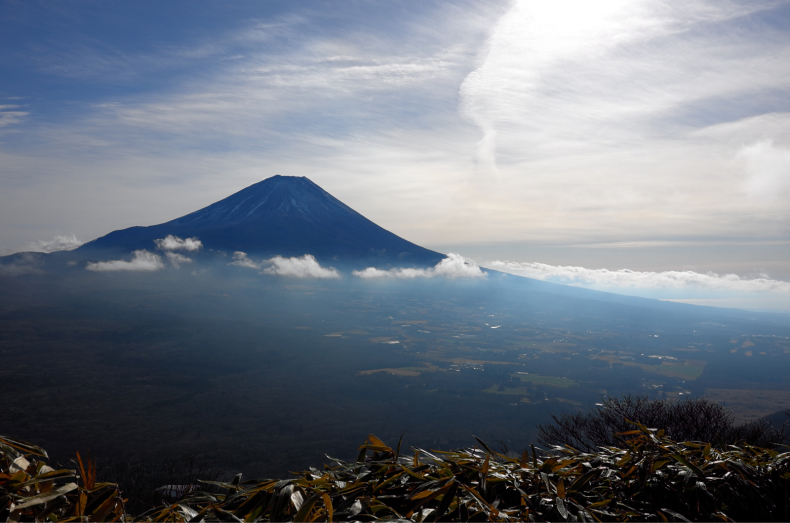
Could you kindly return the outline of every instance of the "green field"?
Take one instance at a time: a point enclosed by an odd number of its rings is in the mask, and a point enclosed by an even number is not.
[[[576,381],[565,378],[558,377],[544,376],[533,374],[511,374],[511,377],[520,379],[523,382],[530,382],[536,385],[545,385],[565,388],[577,385]]]
[[[683,360],[680,362],[669,362],[665,361],[658,365],[651,365],[621,360],[616,354],[612,354],[600,355],[595,358],[612,363],[620,364],[629,367],[638,367],[646,371],[668,377],[693,380],[699,377],[702,373],[707,362],[702,360]]]
[[[499,390],[499,386],[493,385],[487,389],[483,389],[482,392],[485,393],[504,395],[529,396],[530,392],[525,389],[526,388],[520,387],[512,388],[508,387],[504,387],[503,390]]]
[[[655,368],[655,372],[671,377],[680,377],[690,379],[696,379],[701,375],[704,369],[702,366],[678,365],[662,365]]]

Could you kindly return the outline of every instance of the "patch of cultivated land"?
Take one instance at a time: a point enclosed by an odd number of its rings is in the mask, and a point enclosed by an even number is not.
[[[638,367],[646,371],[669,377],[680,378],[686,380],[693,380],[699,377],[702,373],[707,362],[703,360],[662,361],[660,365],[652,365],[625,360],[622,360],[617,354],[611,353],[603,353],[593,358],[613,363],[617,363],[632,367]]]
[[[511,374],[511,377],[520,379],[523,382],[530,382],[535,385],[546,385],[558,387],[570,387],[576,385],[576,381],[561,377],[544,376],[533,374]]]
[[[510,387],[500,387],[493,385],[487,389],[483,389],[482,392],[485,393],[504,395],[529,396],[531,392],[523,387],[518,387],[514,388]],[[527,397],[525,402],[525,403],[529,401]]]
[[[443,370],[436,366],[428,364],[426,366],[420,367],[410,367],[390,368],[386,368],[366,370],[358,372],[359,375],[368,375],[380,372],[384,372],[398,376],[418,376],[423,372],[433,372],[439,370]]]
[[[454,357],[438,351],[429,351],[426,355],[427,358],[435,361],[441,361],[463,366],[477,365],[481,366],[486,364],[497,365],[517,365],[521,366],[524,364],[519,362],[514,362],[494,360],[487,360],[463,357]]]
[[[735,419],[740,422],[754,421],[764,416],[783,410],[790,410],[790,391],[782,390],[736,389],[729,389],[707,388],[704,395],[712,401],[723,404],[732,411]]]
[[[662,362],[662,365],[654,367],[654,372],[670,377],[675,377],[692,380],[697,378],[702,374],[706,362],[701,360],[686,360],[683,362],[678,363],[672,362]]]

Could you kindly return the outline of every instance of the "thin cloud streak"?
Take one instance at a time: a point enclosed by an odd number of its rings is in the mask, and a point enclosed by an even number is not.
[[[30,114],[28,111],[24,111],[16,110],[20,107],[17,105],[0,105],[0,128],[9,126],[23,122],[26,116]]]
[[[765,277],[746,279],[734,274],[725,274],[721,275],[711,272],[705,274],[689,271],[644,272],[627,270],[587,269],[583,267],[565,266],[555,266],[534,262],[514,262],[497,260],[488,264],[491,268],[516,275],[558,283],[581,286],[590,286],[627,289],[668,289],[717,290],[756,293],[790,293],[790,282],[775,280]]]
[[[86,265],[86,270],[97,272],[137,271],[148,272],[158,271],[165,267],[161,257],[146,250],[137,250],[132,253],[133,257],[131,261],[122,260],[118,260],[95,262],[91,262]]]

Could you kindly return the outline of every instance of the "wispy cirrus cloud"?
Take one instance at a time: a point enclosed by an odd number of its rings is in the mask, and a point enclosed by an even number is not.
[[[753,115],[754,109],[743,96],[786,87],[790,79],[790,68],[784,64],[790,52],[788,37],[766,27],[742,27],[743,18],[775,9],[780,3],[769,1],[743,3],[707,1],[676,2],[607,0],[593,4],[576,0],[560,0],[550,3],[518,0],[498,24],[486,47],[486,57],[481,66],[465,78],[460,90],[462,114],[477,124],[484,134],[480,151],[500,157],[504,164],[563,153],[587,154],[602,150],[648,145],[662,138],[683,136],[683,131]],[[514,155],[515,139],[528,139],[527,155]],[[743,33],[721,35],[718,31],[741,26]],[[729,112],[715,114],[719,105],[730,104]],[[481,163],[497,163],[497,157],[480,159]],[[750,32],[763,29],[769,33],[761,35]],[[487,137],[488,132],[495,133],[500,139]],[[732,114],[741,106],[742,114]]]
[[[592,3],[575,0],[548,2],[517,0],[498,23],[486,45],[483,63],[466,77],[460,88],[460,114],[480,128],[476,154],[478,175],[504,187],[497,195],[503,218],[494,229],[505,230],[518,220],[549,238],[563,233],[605,239],[622,235],[650,239],[682,230],[689,234],[717,236],[774,234],[788,230],[786,206],[762,186],[778,187],[790,143],[786,125],[790,117],[790,38],[770,19],[786,17],[787,2],[771,1],[741,2],[640,0],[636,2],[613,0]]]
[[[102,233],[90,211],[109,216],[101,223],[110,230],[139,223],[141,214],[154,224],[165,208],[184,213],[273,174],[308,175],[346,200],[357,195],[371,196],[368,185],[378,186],[371,207],[398,219],[399,214],[383,194],[379,166],[410,173],[413,169],[396,167],[430,162],[433,173],[457,173],[469,161],[465,158],[452,159],[449,165],[439,165],[456,153],[442,153],[425,140],[450,119],[457,124],[456,88],[473,63],[477,47],[508,0],[495,0],[484,6],[470,2],[422,2],[404,10],[393,6],[370,8],[362,6],[327,9],[296,5],[273,9],[277,15],[240,18],[199,39],[139,48],[85,39],[39,64],[40,70],[91,86],[123,84],[124,88],[111,96],[87,96],[78,113],[62,120],[43,118],[25,130],[34,138],[7,150],[14,163],[8,163],[7,176],[23,188],[36,184],[81,200],[67,208],[84,225],[76,229],[80,236],[94,237]],[[129,196],[142,188],[141,176],[149,187],[163,184],[180,192],[177,200],[163,191],[149,195],[141,206],[128,205]],[[49,194],[36,219],[44,229],[60,203]],[[13,213],[0,194],[0,222]],[[417,173],[401,189],[428,181]],[[69,192],[68,186],[75,183],[87,189],[85,193]],[[106,204],[114,210],[111,217],[100,208]],[[428,189],[431,195],[443,192],[437,185]],[[416,152],[402,139],[406,138],[418,147]],[[438,136],[435,143],[455,143]],[[364,202],[354,205],[367,213]],[[150,86],[138,92],[136,84]],[[103,177],[109,168],[116,174]],[[117,67],[128,71],[116,75]]]
[[[27,111],[21,110],[19,105],[9,104],[4,105],[0,105],[0,128],[21,123],[25,117],[31,114]]]

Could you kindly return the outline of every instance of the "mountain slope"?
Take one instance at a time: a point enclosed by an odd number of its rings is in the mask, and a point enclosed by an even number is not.
[[[375,224],[338,200],[305,177],[290,177],[277,175],[257,183],[205,208],[163,224],[146,227],[136,227],[115,231],[82,246],[77,250],[84,253],[101,250],[126,251],[155,248],[154,240],[170,235],[199,238],[206,249],[247,252],[252,254],[294,256],[309,254],[326,259],[370,259],[410,265],[433,265],[444,257],[440,254],[409,242]]]

